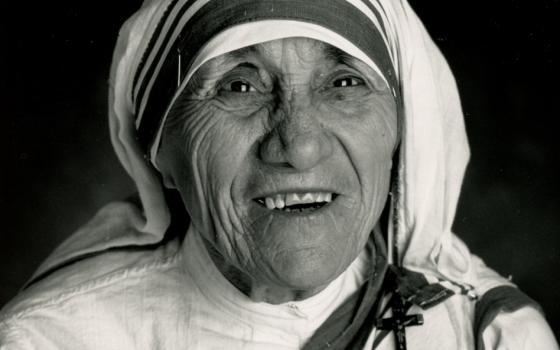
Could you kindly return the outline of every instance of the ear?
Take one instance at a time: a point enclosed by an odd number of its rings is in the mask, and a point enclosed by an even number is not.
[[[175,189],[177,188],[175,184],[175,182],[172,176],[167,172],[162,172],[162,178],[164,187],[168,189]]]
[[[165,188],[171,189],[175,189],[177,188],[175,180],[173,174],[172,169],[173,167],[171,166],[172,162],[169,155],[169,151],[167,146],[163,142],[159,149],[156,158],[155,165],[159,172],[161,176],[162,181]]]
[[[175,189],[177,188],[175,179],[174,178],[172,170],[171,172],[172,167],[170,165],[169,159],[163,154],[158,155],[157,160],[157,168],[159,169],[164,187],[168,189]]]

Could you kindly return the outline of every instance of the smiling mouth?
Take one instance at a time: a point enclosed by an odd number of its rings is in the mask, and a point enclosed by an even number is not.
[[[297,193],[277,194],[255,199],[255,202],[269,210],[275,210],[289,213],[292,212],[297,213],[314,211],[322,208],[335,200],[338,194],[329,192],[308,192],[306,193]]]

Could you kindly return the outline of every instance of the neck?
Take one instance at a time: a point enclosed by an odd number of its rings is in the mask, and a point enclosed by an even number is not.
[[[304,300],[317,294],[324,289],[328,285],[324,285],[313,289],[307,290],[296,289],[264,282],[257,278],[253,278],[225,260],[221,254],[208,242],[203,238],[205,246],[212,260],[217,268],[228,281],[240,291],[255,302],[265,302],[271,304],[280,304],[295,301]]]

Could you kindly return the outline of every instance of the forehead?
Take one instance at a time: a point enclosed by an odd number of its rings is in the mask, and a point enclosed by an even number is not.
[[[346,63],[357,59],[341,50],[329,44],[314,39],[299,37],[292,37],[265,42],[243,48],[224,54],[215,58],[213,63],[221,64],[237,64],[241,61],[250,61],[257,60],[270,65],[280,67],[287,64],[295,62],[302,64],[316,64],[318,61],[336,63]]]
[[[231,56],[237,56],[256,55],[273,58],[276,58],[284,56],[296,55],[302,58],[302,59],[320,57],[326,56],[329,50],[333,50],[336,49],[332,46],[323,42],[314,39],[299,37],[293,37],[274,40],[257,44],[232,52]]]

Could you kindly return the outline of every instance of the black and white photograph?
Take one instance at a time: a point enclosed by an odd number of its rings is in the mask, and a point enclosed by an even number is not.
[[[0,171],[2,227],[0,231],[0,350],[62,349],[145,350],[203,349],[498,350],[558,350],[560,333],[560,160],[558,149],[559,0],[471,2],[400,0],[135,0],[83,2],[64,1],[2,3],[1,37],[2,147],[9,154]]]

